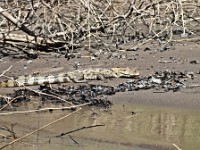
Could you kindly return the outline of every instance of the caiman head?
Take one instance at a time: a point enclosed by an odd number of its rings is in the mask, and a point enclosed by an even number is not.
[[[127,67],[128,68],[111,68],[111,69],[117,76],[118,77],[125,77],[129,78],[139,76],[140,73],[138,73],[140,72],[135,69],[131,69]]]

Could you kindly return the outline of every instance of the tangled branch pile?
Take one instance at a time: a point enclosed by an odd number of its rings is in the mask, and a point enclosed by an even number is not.
[[[28,1],[18,0],[4,0],[0,2],[0,39],[2,52],[1,56],[10,55],[14,53],[21,52],[30,54],[34,50],[50,52],[57,52],[64,54],[73,53],[83,49],[91,51],[113,51],[121,49],[122,50],[134,50],[142,45],[152,41],[165,46],[169,43],[176,41],[177,38],[186,39],[197,37],[200,33],[198,27],[200,19],[200,4],[199,0],[154,0],[144,0],[140,1],[132,0],[118,0],[116,1],[106,0],[32,0]]]

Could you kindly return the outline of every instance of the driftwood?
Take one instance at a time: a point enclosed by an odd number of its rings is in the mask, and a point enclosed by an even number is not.
[[[35,33],[27,28],[27,27],[20,23],[19,20],[18,20],[15,18],[5,10],[1,7],[0,8],[0,14],[7,19],[9,20],[7,21],[10,21],[17,27],[26,33],[32,36],[35,36]]]
[[[44,38],[43,38],[26,35],[16,34],[9,34],[1,33],[0,36],[0,40],[5,43],[7,42],[5,41],[20,42],[29,43],[36,44],[42,46],[44,46],[48,44],[54,44],[54,42],[47,39],[46,41]]]

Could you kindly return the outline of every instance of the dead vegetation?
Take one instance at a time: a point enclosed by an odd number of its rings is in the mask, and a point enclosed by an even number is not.
[[[190,1],[176,0],[171,1],[165,0],[158,0],[154,1],[150,0],[136,1],[137,0],[116,1],[102,0],[104,1],[94,0],[77,0],[73,1],[55,0],[33,0],[29,1],[9,0],[0,1],[1,6],[0,11],[0,31],[1,53],[1,57],[6,56],[12,56],[16,58],[20,58],[24,56],[26,58],[37,58],[40,52],[55,52],[70,58],[70,53],[78,53],[82,50],[89,50],[94,56],[104,51],[133,50],[140,48],[140,46],[150,42],[160,44],[162,50],[168,48],[174,41],[191,40],[199,40],[198,35],[200,34],[198,27],[200,18],[199,13],[200,2],[197,0],[188,0]]]

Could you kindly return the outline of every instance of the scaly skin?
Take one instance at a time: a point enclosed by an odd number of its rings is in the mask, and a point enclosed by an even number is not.
[[[87,82],[87,80],[93,80],[109,78],[123,78],[121,77],[129,78],[133,78],[137,76],[139,76],[139,72],[134,69],[132,70],[129,68],[112,68],[108,69],[102,68],[91,69],[93,68],[89,69],[77,70],[65,73],[59,73],[59,74],[43,76],[39,75],[33,75],[19,76],[13,79],[14,80],[9,80],[0,82],[0,87],[12,87],[29,86],[45,84],[61,83],[70,82],[80,83],[81,82]]]

